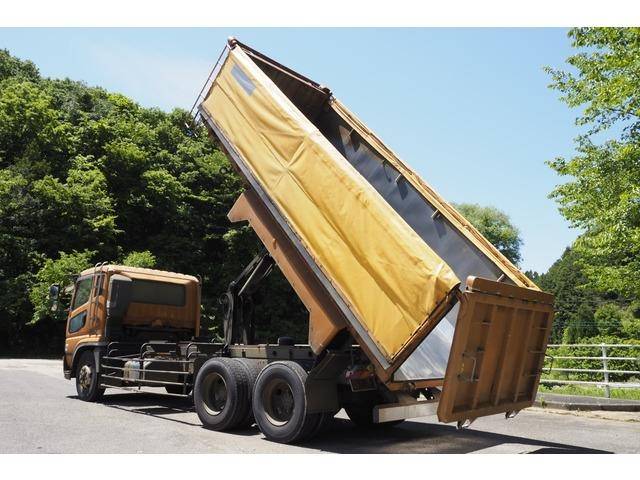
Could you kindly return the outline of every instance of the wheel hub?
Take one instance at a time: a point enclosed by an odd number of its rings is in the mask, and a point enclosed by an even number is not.
[[[288,383],[283,380],[275,379],[265,388],[263,398],[263,403],[268,420],[274,425],[279,426],[285,425],[292,418],[295,404],[292,390]]]
[[[212,373],[205,379],[203,387],[205,394],[203,397],[204,401],[204,406],[207,412],[211,415],[219,415],[224,410],[227,399],[227,387],[224,378],[217,373]]]
[[[80,370],[79,375],[79,383],[82,389],[86,390],[90,388],[92,379],[92,368],[88,365],[83,365]]]

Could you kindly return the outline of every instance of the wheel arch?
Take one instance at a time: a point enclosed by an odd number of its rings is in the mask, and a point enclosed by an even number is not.
[[[88,350],[92,350],[94,355],[95,364],[97,373],[101,372],[100,371],[100,360],[102,352],[106,346],[106,342],[87,342],[78,344],[75,349],[73,355],[70,370],[70,378],[75,378],[77,365],[80,358],[83,353]]]

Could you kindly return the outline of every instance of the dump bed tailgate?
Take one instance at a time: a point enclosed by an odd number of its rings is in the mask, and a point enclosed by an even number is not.
[[[446,372],[438,413],[441,422],[472,420],[478,417],[504,412],[515,411],[531,406],[535,398],[553,318],[553,296],[542,292],[480,278],[468,277],[466,290],[461,294],[460,308]]]

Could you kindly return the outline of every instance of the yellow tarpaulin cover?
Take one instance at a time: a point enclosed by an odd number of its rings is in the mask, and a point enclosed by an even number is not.
[[[379,195],[322,135],[240,48],[231,50],[202,105],[237,151],[318,264],[388,359],[392,360],[433,311],[460,282],[450,268]]]

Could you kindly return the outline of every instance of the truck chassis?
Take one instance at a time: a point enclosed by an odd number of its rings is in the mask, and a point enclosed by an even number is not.
[[[217,430],[227,430],[249,426],[255,421],[269,439],[288,443],[306,440],[320,432],[343,406],[357,425],[371,427],[380,424],[394,425],[407,418],[435,414],[440,391],[433,388],[417,389],[410,392],[393,392],[379,383],[370,370],[353,368],[363,356],[357,344],[327,351],[321,356],[316,356],[308,345],[291,345],[285,336],[279,344],[246,345],[203,342],[146,342],[142,344],[131,342],[112,342],[100,351],[100,363],[96,372],[100,390],[110,388],[141,392],[141,387],[165,387],[168,393],[186,398],[192,395],[196,410],[205,427]],[[346,369],[347,375],[340,375]]]

